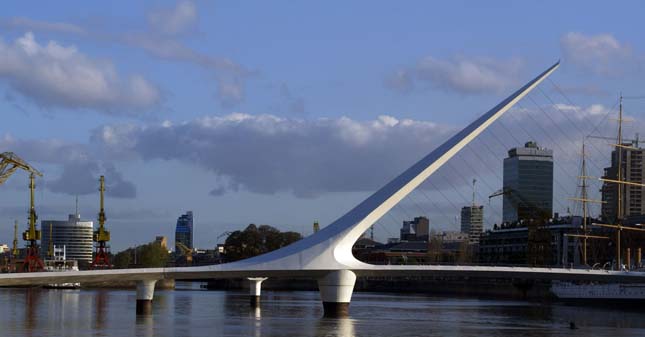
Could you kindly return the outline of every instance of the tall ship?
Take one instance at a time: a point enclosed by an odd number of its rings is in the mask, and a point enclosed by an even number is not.
[[[612,264],[607,263],[599,268],[603,268],[608,265],[615,270],[627,272],[634,270],[643,271],[641,260],[641,248],[637,248],[633,265],[631,259],[632,253],[629,247],[623,253],[621,235],[624,230],[628,231],[645,232],[645,228],[629,225],[625,224],[625,198],[631,198],[634,194],[631,189],[643,190],[644,186],[641,167],[635,167],[628,170],[624,166],[627,159],[626,154],[638,153],[641,157],[643,150],[638,147],[638,139],[627,143],[623,139],[623,98],[621,94],[619,105],[618,130],[615,144],[610,144],[616,149],[612,154],[612,167],[605,169],[604,177],[596,178],[587,175],[584,141],[582,147],[582,154],[580,182],[580,196],[570,199],[582,203],[583,223],[580,234],[570,234],[582,240],[582,264],[589,269],[588,258],[588,240],[603,240],[609,242],[613,239],[615,250],[615,257]],[[645,283],[606,283],[554,281],[551,287],[551,292],[559,299],[565,301],[590,302],[642,302],[645,298]],[[589,198],[587,194],[587,179],[598,179],[603,182],[603,200],[594,200]],[[589,224],[588,203],[600,203],[603,210],[603,218],[607,223],[593,223]],[[607,229],[609,235],[591,235],[590,227]],[[614,238],[610,237],[612,230]]]

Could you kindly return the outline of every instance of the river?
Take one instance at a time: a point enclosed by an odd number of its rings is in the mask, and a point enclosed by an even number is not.
[[[200,290],[198,283],[178,283],[178,290],[156,291],[152,315],[136,317],[135,312],[135,292],[131,290],[84,289],[80,290],[14,289],[0,289],[0,336],[234,336],[523,336],[645,336],[645,311],[610,309],[596,307],[489,299],[439,297],[415,294],[354,293],[350,309],[351,317],[346,319],[322,319],[322,308],[317,292],[278,292],[264,291],[260,309],[250,309],[247,292]],[[575,322],[577,329],[570,330],[570,322]]]

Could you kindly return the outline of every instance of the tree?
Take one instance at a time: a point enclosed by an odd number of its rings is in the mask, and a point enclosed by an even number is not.
[[[169,252],[157,242],[153,242],[148,244],[143,245],[132,248],[129,248],[114,255],[113,260],[114,268],[120,269],[129,268],[134,264],[138,267],[164,267],[167,265],[169,258]]]
[[[472,261],[472,248],[467,240],[463,240],[459,245],[457,257],[457,262],[460,263],[471,263]]]
[[[158,267],[165,267],[168,261],[169,257],[169,252],[158,243],[153,242],[139,247],[139,261],[140,266],[145,267],[149,267],[153,268]]]
[[[429,261],[434,262],[441,262],[443,253],[443,241],[441,237],[432,229],[429,236],[428,247],[428,251]]]
[[[302,239],[301,234],[294,232],[281,232],[277,229],[268,225],[261,225],[258,227],[254,224],[250,224],[242,231],[235,231],[229,235],[225,242],[225,246],[226,256],[229,261],[235,261],[263,254],[280,248]]]
[[[128,268],[132,261],[131,260],[131,249],[127,249],[129,250],[122,251],[116,254],[112,259],[113,264],[115,269],[123,269]]]

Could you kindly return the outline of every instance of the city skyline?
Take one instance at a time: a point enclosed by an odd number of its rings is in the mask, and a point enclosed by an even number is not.
[[[482,160],[466,150],[451,167],[439,172],[433,184],[456,203],[456,209],[438,193],[427,192],[436,206],[419,196],[420,211],[411,203],[384,223],[394,233],[408,212],[428,216],[432,225],[453,226],[439,229],[459,230],[452,220],[466,204],[459,192],[470,193],[460,177],[482,181],[478,203],[501,184],[493,173],[500,172],[505,151],[532,140],[553,149],[556,164],[564,165],[555,178],[564,186],[554,186],[554,211],[563,211],[576,183],[564,174],[574,170],[578,144],[553,139],[528,139],[517,127],[542,106],[570,111],[572,118],[597,121],[611,109],[619,92],[641,95],[644,49],[628,23],[637,21],[643,5],[636,2],[626,3],[620,10],[592,2],[559,4],[555,14],[547,6],[526,4],[521,10],[502,1],[492,5],[415,3],[407,7],[358,2],[338,8],[280,2],[270,5],[171,1],[160,3],[63,4],[9,4],[0,19],[0,107],[5,111],[0,126],[0,151],[14,151],[45,173],[44,180],[38,180],[36,210],[42,219],[63,219],[74,210],[74,196],[79,195],[82,218],[94,221],[98,212],[98,174],[106,174],[107,191],[106,212],[114,251],[153,240],[156,235],[173,236],[176,217],[189,208],[196,213],[196,247],[211,247],[220,233],[245,227],[249,223],[264,223],[310,235],[313,220],[327,225],[422,154],[426,153],[473,117],[487,109],[535,71],[561,57],[564,67],[552,79],[574,102],[568,102],[547,82],[542,90],[557,100],[551,103],[538,92],[532,95],[540,104],[519,106],[504,121],[519,140],[508,137]],[[24,231],[28,205],[27,177],[21,171],[0,188],[0,242],[10,242],[14,217]],[[462,164],[485,161],[492,169],[477,176]],[[500,200],[486,206],[487,229],[501,210]],[[630,133],[642,126],[636,114],[644,103],[632,102],[626,113],[637,120]],[[599,167],[608,167],[610,148],[594,153]],[[609,17],[601,26],[584,18],[600,12]],[[495,143],[494,137],[483,135],[485,141],[471,145],[475,150]],[[47,69],[58,69],[67,76],[63,82]],[[379,240],[389,236],[379,225],[374,229]],[[545,25],[540,18],[547,15],[561,18]],[[355,13],[362,13],[363,25],[355,25]],[[254,20],[252,27],[232,18]],[[506,129],[494,126],[496,138]],[[298,19],[309,14],[310,23]],[[159,26],[159,19],[173,24]],[[542,32],[528,27],[539,24]],[[567,120],[554,121],[565,127]]]

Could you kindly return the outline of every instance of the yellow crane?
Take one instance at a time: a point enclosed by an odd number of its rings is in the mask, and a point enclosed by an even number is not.
[[[0,185],[2,185],[16,170],[21,169],[36,175],[42,177],[42,174],[37,170],[28,164],[28,163],[12,152],[4,152],[0,154]]]
[[[99,178],[100,185],[99,189],[100,195],[100,210],[98,215],[99,227],[93,234],[93,241],[97,243],[95,255],[92,267],[96,269],[105,268],[111,268],[112,266],[109,260],[109,255],[107,243],[110,241],[110,232],[106,230],[104,224],[107,219],[105,214],[104,205],[105,179],[103,175]]]
[[[13,173],[19,169],[25,170],[30,173],[30,182],[29,186],[30,190],[29,228],[23,234],[23,239],[29,242],[27,253],[23,266],[23,271],[40,271],[44,269],[44,265],[38,254],[38,242],[41,238],[41,231],[36,229],[37,215],[35,209],[34,194],[35,186],[35,176],[42,177],[42,174],[13,152],[4,152],[0,154],[0,185],[4,183]],[[18,243],[14,242],[14,248],[12,253],[17,253],[16,245]]]
[[[26,256],[23,265],[23,271],[32,272],[41,271],[44,269],[44,265],[39,255],[38,241],[41,240],[41,231],[36,229],[37,215],[35,209],[35,175],[33,171],[30,175],[30,182],[29,186],[30,190],[30,200],[29,223],[29,228],[23,234],[23,240],[28,241],[29,243]]]
[[[186,261],[188,265],[191,265],[192,264],[193,256],[193,250],[188,247],[184,244],[180,242],[176,242],[176,247],[180,249],[183,256],[184,255],[186,257]]]

